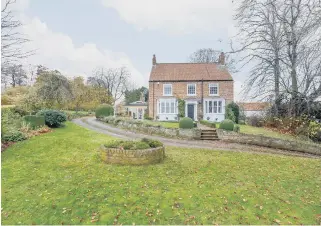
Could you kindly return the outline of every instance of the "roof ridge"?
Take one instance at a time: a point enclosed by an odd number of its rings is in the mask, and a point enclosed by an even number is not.
[[[201,63],[187,62],[177,63],[179,62],[173,62],[175,63],[172,62],[170,63],[156,63],[159,64],[214,64],[218,65],[218,63],[217,62],[203,63],[205,62]]]

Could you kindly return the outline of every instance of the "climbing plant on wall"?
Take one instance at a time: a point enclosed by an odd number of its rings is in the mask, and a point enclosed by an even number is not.
[[[178,99],[178,116],[181,117],[185,117],[185,101],[181,99]]]

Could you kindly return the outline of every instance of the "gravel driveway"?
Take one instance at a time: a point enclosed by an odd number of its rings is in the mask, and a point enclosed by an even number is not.
[[[230,143],[222,141],[212,141],[192,140],[188,140],[167,138],[159,136],[153,135],[149,135],[117,128],[102,122],[98,121],[93,117],[86,117],[86,118],[73,119],[74,123],[81,126],[94,131],[122,139],[139,139],[144,138],[156,139],[162,142],[167,146],[171,146],[189,148],[196,148],[216,150],[226,151],[243,152],[256,152],[268,154],[279,154],[286,155],[307,157],[318,158],[317,156],[310,154],[301,153],[299,152],[287,151],[276,149],[262,147],[251,145],[238,144],[234,143]]]

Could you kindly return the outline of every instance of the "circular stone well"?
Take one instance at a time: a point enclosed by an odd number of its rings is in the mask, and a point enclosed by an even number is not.
[[[159,163],[164,159],[165,155],[165,148],[164,146],[160,147],[140,150],[127,150],[116,148],[108,148],[103,145],[100,148],[100,155],[103,161],[107,163],[115,164],[130,165],[143,165],[148,164]]]

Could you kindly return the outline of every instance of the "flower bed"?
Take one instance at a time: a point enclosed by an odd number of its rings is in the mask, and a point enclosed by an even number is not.
[[[100,147],[100,156],[103,161],[107,163],[115,164],[128,165],[140,165],[160,163],[164,159],[165,155],[165,148],[161,142],[153,140],[145,139],[140,140],[142,141],[115,141],[107,144]]]

